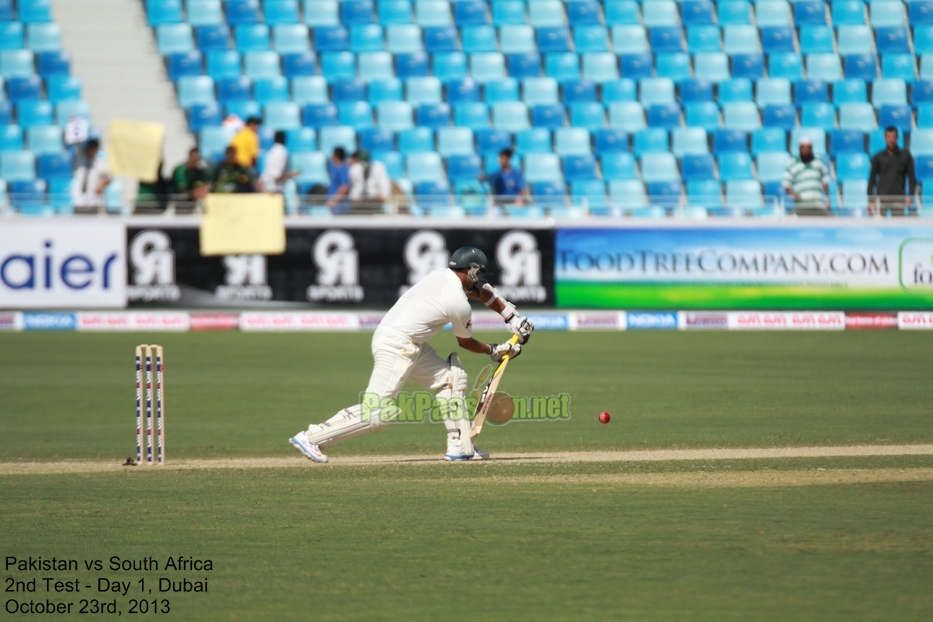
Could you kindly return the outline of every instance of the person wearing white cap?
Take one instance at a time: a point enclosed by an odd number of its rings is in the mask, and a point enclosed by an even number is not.
[[[783,184],[786,191],[794,200],[795,214],[802,216],[825,216],[830,214],[828,203],[829,185],[830,179],[828,167],[821,159],[814,156],[812,140],[804,135],[799,142],[799,156],[794,158],[789,162],[783,178]]]

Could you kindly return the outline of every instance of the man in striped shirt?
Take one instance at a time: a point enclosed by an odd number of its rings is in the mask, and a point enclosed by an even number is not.
[[[785,189],[794,200],[795,211],[798,216],[825,216],[830,214],[828,203],[829,184],[830,178],[827,166],[821,159],[814,156],[812,142],[809,137],[801,137],[799,144],[799,157],[793,158],[788,165],[783,178],[783,184]]]

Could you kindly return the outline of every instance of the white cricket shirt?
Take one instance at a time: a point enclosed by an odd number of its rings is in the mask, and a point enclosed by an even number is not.
[[[109,171],[107,163],[102,157],[96,156],[89,169],[85,164],[76,170],[72,184],[72,201],[74,207],[97,208],[104,206],[103,193],[97,194],[96,189],[100,182],[109,177]]]
[[[277,180],[285,174],[288,161],[288,153],[286,148],[283,144],[275,143],[268,151],[265,156],[263,170],[260,178],[265,191],[270,193],[281,192],[283,189],[283,184]]]
[[[423,344],[444,327],[448,322],[452,323],[454,335],[458,337],[472,337],[472,310],[459,278],[452,270],[445,268],[432,271],[399,298],[380,323],[379,328],[388,328],[408,335],[414,344]]]

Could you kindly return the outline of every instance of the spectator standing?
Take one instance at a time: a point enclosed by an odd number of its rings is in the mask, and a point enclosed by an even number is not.
[[[247,168],[255,168],[260,151],[260,143],[258,132],[261,121],[258,117],[251,117],[246,120],[246,125],[235,135],[231,141],[230,146],[234,148],[236,152],[236,159],[239,164]]]
[[[497,204],[513,204],[517,206],[522,206],[525,189],[525,182],[521,171],[511,167],[511,160],[513,153],[512,149],[506,148],[499,152],[499,160],[500,170],[480,180],[489,183],[492,194]]]
[[[349,167],[349,180],[350,186],[349,197],[353,211],[381,212],[384,204],[392,194],[392,185],[385,165],[378,161],[370,162],[370,153],[366,150],[359,150],[351,155]]]
[[[236,149],[230,145],[225,152],[225,157],[216,167],[212,176],[212,192],[219,193],[250,193],[256,191],[256,179],[253,169],[244,166],[238,162]]]
[[[86,142],[83,162],[75,172],[72,188],[72,200],[75,213],[86,214],[97,214],[104,205],[103,193],[112,180],[105,159],[99,156],[99,140],[91,139]]]
[[[176,209],[183,209],[189,211],[194,208],[195,203],[205,197],[209,189],[210,177],[207,165],[203,160],[197,148],[192,148],[189,152],[187,161],[179,165],[174,169],[171,181],[172,191],[175,195]]]
[[[868,196],[877,198],[882,216],[889,210],[892,216],[904,216],[911,203],[916,190],[916,182],[914,161],[909,151],[898,147],[898,129],[894,126],[885,128],[884,136],[887,148],[873,155],[868,183]],[[905,186],[909,190],[905,196]]]
[[[785,171],[783,182],[785,190],[793,197],[796,214],[800,216],[829,216],[828,199],[830,178],[828,169],[825,163],[814,155],[812,141],[809,137],[802,137],[799,142],[799,156],[792,159]]]
[[[287,172],[289,155],[285,145],[286,139],[285,131],[275,131],[273,146],[266,153],[262,172],[260,178],[264,191],[271,193],[282,193],[284,188],[284,182],[299,175],[301,171]]]
[[[345,214],[349,213],[349,205],[348,196],[350,188],[349,173],[349,168],[345,149],[339,146],[334,148],[331,159],[330,182],[327,195],[327,205],[331,210],[333,214]]]

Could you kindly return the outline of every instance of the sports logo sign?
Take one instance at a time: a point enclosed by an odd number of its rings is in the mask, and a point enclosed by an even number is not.
[[[345,230],[327,230],[315,240],[312,252],[314,262],[318,269],[316,285],[312,285],[307,288],[307,298],[311,301],[329,301],[362,302],[364,298],[364,290],[359,284],[359,258],[353,236]]]

